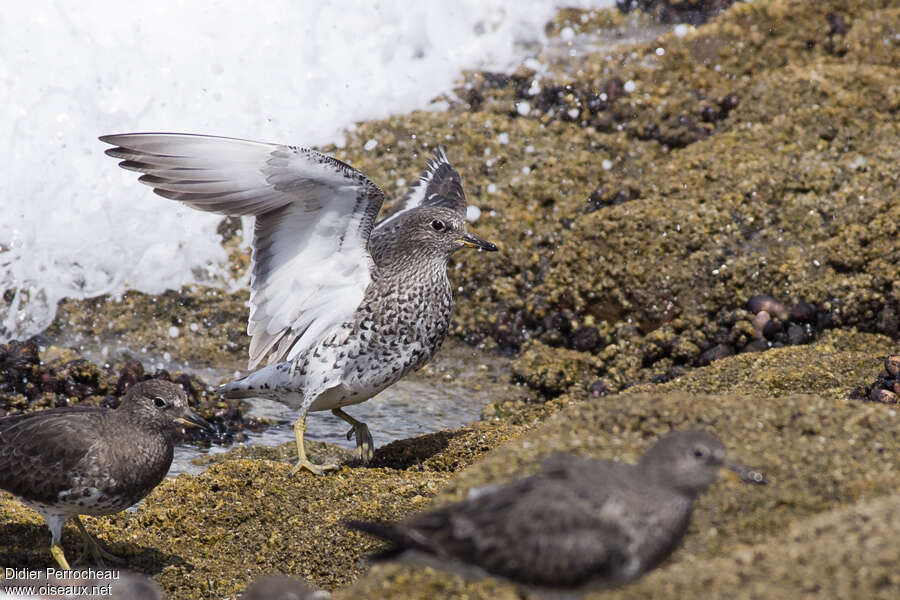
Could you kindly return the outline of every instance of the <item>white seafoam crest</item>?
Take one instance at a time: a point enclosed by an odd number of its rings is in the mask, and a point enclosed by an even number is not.
[[[255,216],[249,328],[251,338],[249,368],[255,368],[268,353],[270,363],[292,359],[324,337],[352,315],[361,302],[375,266],[367,249],[368,238],[384,196],[380,189],[362,174],[334,159],[309,149],[226,138],[177,134],[127,134],[102,137],[103,141],[118,146],[106,152],[122,160],[121,167],[144,173],[139,181],[152,186],[158,194],[202,210],[225,214]]]

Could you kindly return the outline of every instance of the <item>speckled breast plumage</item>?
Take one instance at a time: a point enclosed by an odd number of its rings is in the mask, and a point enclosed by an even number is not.
[[[311,352],[299,357],[296,366],[298,375],[309,375],[324,367],[331,372],[331,377],[340,379],[341,384],[326,391],[311,405],[311,410],[324,410],[363,402],[399,380],[406,374],[423,367],[439,349],[448,332],[453,303],[450,285],[444,269],[436,269],[431,273],[423,273],[424,277],[393,277],[389,275],[372,283],[352,322],[343,324],[341,329]]]

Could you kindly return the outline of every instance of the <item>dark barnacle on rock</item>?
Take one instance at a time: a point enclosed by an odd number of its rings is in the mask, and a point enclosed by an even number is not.
[[[810,303],[803,301],[799,301],[791,307],[788,313],[789,320],[799,323],[815,323],[817,315],[817,307]]]
[[[727,116],[732,111],[737,108],[740,103],[740,97],[736,93],[732,92],[722,98],[719,102],[719,104],[723,118]]]
[[[546,343],[550,345],[569,345],[569,339],[574,329],[573,324],[576,318],[573,312],[567,309],[548,314],[543,321],[544,333],[540,338]]]
[[[764,339],[754,339],[743,347],[742,352],[761,352],[770,349],[770,343]]]
[[[844,38],[850,29],[843,16],[836,13],[830,13],[825,16],[828,23],[829,29],[824,45],[825,52],[837,56],[843,56],[850,50]]]
[[[638,9],[651,15],[661,22],[666,23],[688,23],[694,25],[701,25],[717,14],[732,5],[737,0],[616,0],[616,8],[625,13]]]
[[[123,395],[131,385],[142,380],[144,373],[143,365],[139,361],[134,360],[126,362],[122,367],[116,385],[115,392],[117,396]]]
[[[712,123],[726,118],[740,103],[740,99],[738,95],[732,92],[723,97],[718,101],[716,107],[710,104],[706,104],[701,108],[700,117],[703,122]]]
[[[772,341],[776,339],[778,335],[784,331],[784,323],[778,319],[770,319],[765,322],[765,324],[762,330],[763,337],[768,340]]]
[[[788,343],[791,345],[801,345],[806,344],[813,340],[813,334],[809,325],[802,325],[794,323],[790,323],[787,333],[788,337]]]
[[[884,359],[884,364],[885,372],[891,377],[896,379],[900,374],[900,355],[890,355]]]
[[[734,348],[727,344],[719,344],[703,352],[698,359],[698,365],[703,366],[707,365],[716,360],[735,354]]]
[[[630,187],[626,187],[622,189],[614,190],[610,189],[605,186],[600,186],[593,191],[587,200],[586,213],[590,213],[604,207],[622,204],[640,197],[640,192]]]
[[[585,352],[589,352],[595,349],[600,342],[600,336],[596,327],[586,326],[577,330],[572,337],[572,345],[574,349]]]
[[[39,366],[38,345],[34,340],[19,341],[14,340],[5,345],[0,345],[0,393],[23,393],[32,398],[38,389],[32,380],[38,373]]]
[[[841,15],[834,13],[828,13],[826,18],[830,27],[830,35],[846,35],[849,31],[849,27],[844,19]]]
[[[605,396],[608,392],[608,386],[603,380],[597,380],[589,385],[588,390],[589,395],[593,397],[600,397]]]

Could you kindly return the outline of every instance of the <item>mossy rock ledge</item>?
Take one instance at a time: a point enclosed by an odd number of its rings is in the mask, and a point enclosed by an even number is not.
[[[472,229],[501,246],[501,254],[467,253],[450,264],[457,300],[452,335],[477,347],[485,360],[509,361],[509,383],[475,424],[384,445],[370,468],[356,465],[338,448],[314,444],[313,461],[334,454],[347,462],[339,472],[323,477],[290,477],[291,449],[239,449],[215,459],[205,473],[164,481],[135,511],[85,522],[103,543],[178,599],[233,598],[260,574],[290,573],[332,591],[334,599],[523,598],[523,592],[497,579],[471,583],[437,571],[394,565],[365,566],[358,559],[380,545],[342,526],[346,519],[396,519],[463,496],[468,488],[534,471],[540,458],[558,450],[632,462],[660,435],[674,428],[701,427],[715,431],[738,458],[768,473],[767,487],[720,483],[701,497],[682,548],[657,570],[628,587],[596,594],[608,598],[900,598],[900,406],[854,399],[853,390],[873,382],[886,355],[898,353],[900,326],[900,9],[893,0],[760,0],[734,5],[705,24],[606,54],[583,54],[555,62],[536,96],[526,95],[535,74],[524,67],[510,74],[467,73],[445,111],[421,111],[357,125],[342,148],[325,148],[369,175],[395,198],[418,173],[432,146],[445,143],[481,216]],[[245,294],[199,285],[160,295],[66,301],[47,336],[96,346],[109,340],[154,356],[166,353],[195,367],[240,368],[247,352]],[[0,493],[0,564],[12,567],[51,566],[46,528],[36,514]],[[798,345],[760,338],[747,302],[762,293],[815,311]],[[618,28],[624,17],[611,11],[582,20],[570,9],[558,18]],[[228,243],[236,275],[248,261],[234,237]],[[77,530],[67,526],[62,543],[78,551]]]

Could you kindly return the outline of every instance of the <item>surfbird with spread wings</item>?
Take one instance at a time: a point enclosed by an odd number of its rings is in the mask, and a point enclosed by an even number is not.
[[[266,356],[268,365],[220,388],[227,397],[267,397],[300,410],[294,426],[298,457],[294,472],[304,469],[317,475],[338,465],[317,465],[308,460],[303,444],[307,412],[328,410],[351,425],[362,460],[370,460],[375,452],[369,428],[342,410],[346,406],[364,402],[425,363],[435,354],[447,334],[452,310],[452,293],[445,269],[450,255],[465,246],[494,251],[498,247],[466,231],[466,199],[459,176],[442,147],[436,150],[416,185],[411,188],[394,214],[376,223],[385,195],[367,176],[338,160],[307,148],[209,136],[146,133],[103,136],[100,140],[116,146],[105,153],[121,160],[120,167],[143,173],[139,181],[153,187],[157,194],[205,211],[255,217],[252,251],[250,310],[248,332],[251,337],[249,369],[257,368]]]
[[[73,517],[83,537],[86,548],[97,562],[103,559],[118,561],[116,557],[104,551],[85,529],[78,515],[107,515],[119,512],[141,500],[164,479],[172,462],[176,431],[182,424],[210,428],[210,424],[193,413],[183,390],[172,382],[149,380],[131,386],[117,409],[91,406],[51,409],[0,418],[0,486],[42,515],[51,530],[51,554],[62,569],[70,569],[60,543],[63,524]]]

